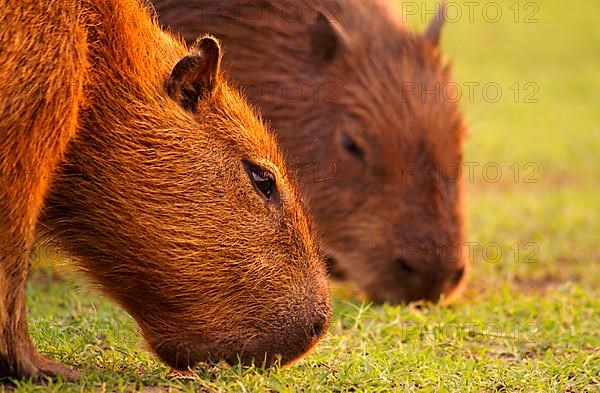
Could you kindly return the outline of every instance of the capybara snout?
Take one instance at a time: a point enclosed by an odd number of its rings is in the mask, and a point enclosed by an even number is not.
[[[225,324],[221,320],[209,322],[211,328],[201,335],[196,331],[182,336],[180,330],[176,333],[166,332],[159,334],[152,332],[147,337],[152,337],[149,341],[161,359],[174,368],[184,370],[199,362],[212,362],[222,360],[232,364],[254,365],[269,367],[276,363],[282,365],[292,362],[311,349],[322,337],[328,328],[331,315],[331,309],[323,287],[320,291],[321,301],[315,301],[314,297],[301,299],[296,304],[286,302],[281,307],[274,306],[267,310],[257,304],[255,313],[244,317],[237,325]]]
[[[388,301],[405,302],[424,300],[436,302],[462,289],[467,267],[460,262],[447,270],[440,270],[439,265],[442,263],[421,258],[415,259],[398,258],[384,265],[390,268],[380,273],[380,277],[371,285],[366,285],[366,290],[373,300],[380,302]]]

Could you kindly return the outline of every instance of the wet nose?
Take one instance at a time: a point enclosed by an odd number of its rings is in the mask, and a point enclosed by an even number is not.
[[[309,304],[311,305],[299,314],[303,316],[300,328],[304,331],[306,337],[312,342],[318,341],[324,334],[328,327],[332,312],[327,291],[316,290],[311,296],[312,300]]]
[[[328,303],[318,303],[310,310],[306,310],[298,311],[298,317],[292,325],[288,327],[282,335],[286,340],[276,343],[267,344],[272,347],[269,352],[279,354],[281,363],[285,364],[292,360],[297,358],[308,351],[312,347],[323,337],[327,330],[331,316],[330,309]]]
[[[441,267],[404,258],[398,258],[393,261],[397,274],[403,286],[408,301],[417,300],[425,300],[438,301],[442,294],[452,292],[453,289],[460,284],[465,274],[465,267],[463,266],[450,270]]]

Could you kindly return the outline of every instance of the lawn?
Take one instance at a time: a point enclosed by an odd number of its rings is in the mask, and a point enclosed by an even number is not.
[[[84,370],[82,380],[75,385],[57,381],[41,387],[25,382],[18,384],[18,390],[130,391],[136,389],[147,391],[345,391],[600,392],[600,31],[597,24],[600,6],[597,0],[521,2],[504,0],[478,3],[472,10],[472,23],[466,2],[456,2],[452,12],[462,11],[463,16],[446,28],[443,43],[447,56],[453,60],[457,82],[464,87],[463,104],[471,129],[464,161],[475,163],[473,181],[468,181],[469,238],[473,263],[469,288],[461,300],[452,305],[377,306],[362,302],[347,286],[333,285],[335,316],[327,336],[312,354],[292,367],[269,371],[215,366],[200,368],[195,376],[176,375],[147,352],[132,320],[122,311],[87,288],[85,282],[71,276],[58,280],[53,270],[39,269],[31,280],[28,295],[31,333],[41,352]],[[408,19],[415,26],[423,25],[420,13]],[[411,2],[419,8],[434,6],[434,1]],[[496,168],[502,169],[502,176],[494,180]],[[499,21],[495,21],[497,8],[503,12]],[[476,86],[470,95],[468,85]]]

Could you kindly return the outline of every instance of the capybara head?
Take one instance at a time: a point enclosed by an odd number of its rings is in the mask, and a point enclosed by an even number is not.
[[[77,258],[91,276],[113,298],[123,305],[141,326],[142,333],[159,357],[174,368],[185,369],[200,361],[220,359],[270,365],[278,359],[283,365],[304,354],[318,341],[327,328],[331,314],[325,262],[320,257],[304,209],[272,136],[236,91],[230,88],[220,71],[221,49],[215,38],[202,37],[189,53],[182,44],[165,34],[144,15],[120,9],[110,10],[99,7],[86,17],[100,19],[89,33],[91,65],[86,90],[87,101],[81,111],[80,128],[68,151],[44,213],[43,226]],[[101,21],[116,20],[117,28]]]
[[[460,171],[462,163],[462,143],[466,127],[457,105],[449,68],[442,59],[438,42],[445,11],[443,6],[425,33],[413,33],[382,1],[344,0],[310,0],[276,1],[226,0],[221,2],[177,0],[154,0],[161,20],[190,39],[201,31],[220,35],[228,49],[225,61],[232,75],[273,126],[303,182],[323,241],[323,251],[330,256],[334,272],[346,276],[363,288],[372,299],[382,301],[438,300],[442,296],[448,297],[463,285],[467,260],[463,255],[463,225]]]

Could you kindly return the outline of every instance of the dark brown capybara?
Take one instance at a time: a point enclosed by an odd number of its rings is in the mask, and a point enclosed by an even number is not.
[[[37,353],[27,332],[25,292],[29,253],[37,236],[47,237],[72,255],[95,282],[136,319],[146,340],[161,359],[174,368],[185,369],[201,361],[220,359],[270,365],[277,360],[284,364],[297,358],[314,346],[328,326],[330,310],[325,261],[321,259],[304,211],[273,138],[237,92],[229,87],[219,70],[222,49],[214,38],[204,36],[191,50],[158,27],[150,18],[147,7],[137,0],[19,1],[0,0],[0,257],[0,377],[41,377],[45,375],[75,378],[78,373]]]
[[[420,299],[449,299],[464,287],[468,259],[463,251],[463,215],[461,179],[462,145],[466,127],[456,102],[450,72],[440,53],[439,40],[446,9],[443,5],[425,33],[412,33],[392,8],[378,0],[153,0],[161,22],[191,41],[200,33],[208,32],[220,36],[226,48],[224,63],[233,79],[244,88],[250,100],[271,123],[306,189],[317,227],[322,236],[324,251],[334,263],[334,273],[340,273],[356,283],[373,299],[379,301],[410,301]]]

